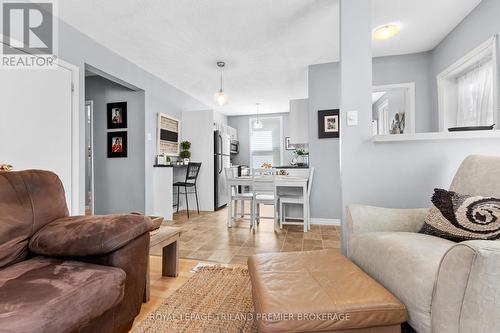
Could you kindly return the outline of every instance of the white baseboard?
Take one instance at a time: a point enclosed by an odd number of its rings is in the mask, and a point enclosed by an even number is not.
[[[311,218],[310,220],[310,224],[313,225],[323,225],[340,226],[341,224],[341,220],[339,219],[331,219],[315,218]]]

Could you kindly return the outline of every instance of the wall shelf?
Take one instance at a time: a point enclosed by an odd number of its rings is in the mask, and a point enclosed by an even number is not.
[[[372,141],[376,143],[391,142],[419,141],[447,140],[460,139],[491,139],[500,138],[500,130],[491,130],[487,131],[475,131],[453,132],[443,132],[421,133],[411,134],[389,135],[377,135],[372,137]]]

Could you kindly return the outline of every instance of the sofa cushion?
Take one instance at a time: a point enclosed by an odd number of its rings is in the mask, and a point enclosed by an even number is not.
[[[351,238],[350,256],[353,261],[390,291],[407,306],[409,317],[409,322],[419,333],[431,333],[431,304],[434,285],[436,281],[441,260],[448,249],[456,243],[440,238],[417,233],[395,232],[375,232],[355,235]]]
[[[123,297],[124,289],[125,273],[122,269],[78,262],[54,259],[42,257],[36,257],[10,266],[0,271],[0,331],[7,333],[26,333],[30,332],[47,333],[56,332],[60,333],[77,331],[78,328],[92,319],[97,317],[120,302]]]
[[[0,172],[0,268],[26,259],[28,255],[28,242],[31,235],[46,224],[58,218],[69,215],[65,200],[64,189],[60,180],[55,174],[47,171],[33,170],[15,172]]]
[[[500,199],[492,197],[487,197],[467,195],[441,189],[435,189],[432,199],[433,206],[430,211],[421,230],[418,232],[447,239],[458,242],[470,240],[495,240],[500,238]]]
[[[75,216],[58,219],[47,225],[34,234],[30,241],[29,246],[30,250],[36,254],[48,256],[63,256],[80,257],[107,254],[120,248],[127,244],[134,239],[149,231],[152,224],[151,220],[147,217],[139,215],[106,215],[104,216]]]
[[[406,320],[406,310],[404,305],[400,302],[381,285],[337,251],[333,250],[323,250],[319,251],[261,254],[249,257],[248,266],[251,279],[253,300],[257,317],[258,332],[313,332],[357,329],[398,325]]]

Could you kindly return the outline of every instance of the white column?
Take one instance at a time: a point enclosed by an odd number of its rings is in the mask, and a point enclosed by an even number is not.
[[[369,139],[371,132],[371,101],[372,79],[372,0],[340,0],[340,42],[341,102],[341,128],[340,151],[343,221],[345,221],[346,213],[346,205],[351,204],[351,198],[355,198],[354,191],[363,191],[363,184],[359,183],[355,168],[349,167],[360,161],[356,158],[360,153],[361,147],[364,141]],[[359,125],[347,128],[346,115],[348,111],[358,111]],[[347,240],[349,236],[344,223],[342,223],[342,251],[345,255],[347,251]]]

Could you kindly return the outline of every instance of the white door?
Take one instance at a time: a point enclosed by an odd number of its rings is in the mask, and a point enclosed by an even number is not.
[[[72,184],[72,104],[72,73],[68,68],[58,67],[53,69],[20,69],[0,70],[0,163],[13,164],[14,170],[33,169],[41,169],[53,171],[60,177],[65,188],[66,198],[70,212],[75,212],[76,208],[71,205],[78,206],[72,199],[72,191],[77,189],[76,184]]]

